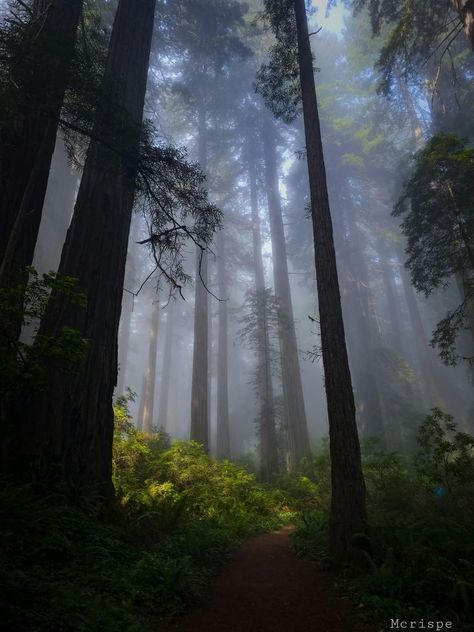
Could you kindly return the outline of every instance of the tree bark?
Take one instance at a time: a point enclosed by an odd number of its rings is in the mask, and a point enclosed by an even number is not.
[[[296,471],[302,458],[309,453],[309,442],[296,336],[288,271],[286,246],[278,181],[274,129],[270,122],[266,122],[263,135],[265,162],[265,177],[270,223],[272,247],[275,291],[278,309],[278,317],[285,419],[288,443],[288,467],[290,471]]]
[[[77,278],[77,286],[87,297],[86,307],[78,305],[59,292],[52,293],[40,331],[41,336],[54,336],[68,328],[77,331],[88,343],[80,361],[72,362],[52,357],[47,363],[42,390],[24,398],[25,414],[21,415],[23,430],[16,461],[23,469],[45,467],[45,474],[51,479],[59,477],[70,489],[93,488],[104,497],[112,495],[111,460],[113,429],[112,397],[117,375],[117,342],[128,240],[134,196],[136,169],[136,157],[138,153],[154,18],[155,0],[142,0],[137,8],[136,0],[120,0],[114,22],[104,80],[105,84],[114,86],[123,117],[119,119],[106,100],[94,125],[94,137],[112,141],[116,138],[127,138],[124,154],[113,151],[98,141],[92,141],[88,151],[74,213],[62,253],[59,274]]]
[[[209,451],[208,379],[209,360],[208,356],[209,336],[209,330],[208,316],[209,304],[207,287],[208,283],[208,265],[207,254],[196,247],[195,311],[192,384],[191,423],[190,438],[204,446],[205,452]],[[198,111],[198,158],[202,171],[206,174],[207,166],[207,129],[206,112],[202,104]]]
[[[166,431],[168,427],[169,392],[170,390],[171,376],[173,368],[173,339],[175,312],[174,300],[170,299],[167,309],[166,325],[165,340],[159,397],[158,425]]]
[[[28,35],[23,43],[26,60],[18,65],[17,75],[11,77],[12,94],[2,96],[13,101],[14,105],[0,131],[0,202],[1,206],[0,239],[0,262],[3,262],[2,285],[26,284],[25,268],[32,264],[56,139],[59,118],[66,88],[75,45],[77,28],[82,10],[83,0],[34,0]],[[7,262],[4,261],[7,250],[10,254]]]
[[[278,447],[275,424],[275,414],[269,333],[267,314],[266,293],[262,251],[260,220],[258,205],[258,194],[254,145],[249,137],[247,154],[252,226],[253,255],[254,265],[255,287],[257,302],[257,312],[259,337],[258,358],[260,405],[260,423],[259,432],[261,471],[262,479],[268,482],[272,480],[279,469]]]
[[[159,299],[157,294],[152,310],[149,337],[149,346],[148,363],[146,375],[144,394],[144,399],[140,426],[143,431],[149,434],[153,431],[155,391],[156,379],[157,351],[158,349],[158,334],[160,315]]]
[[[225,251],[225,235],[222,229],[217,233],[217,266],[219,303],[218,322],[218,349],[217,372],[217,458],[222,459],[226,459],[230,458],[229,402],[228,391],[228,312],[227,308],[228,292],[228,288],[226,272]]]
[[[331,219],[312,60],[306,13],[305,0],[294,0],[297,31],[298,49],[305,131],[315,248],[315,254],[322,350],[329,423],[331,466],[331,484],[332,488],[330,518],[330,541],[333,554],[341,560],[354,552],[354,537],[366,529],[365,485],[362,471],[360,449],[356,423],[354,399],[346,347]]]

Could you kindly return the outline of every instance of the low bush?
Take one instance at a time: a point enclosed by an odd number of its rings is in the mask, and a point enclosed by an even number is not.
[[[0,496],[0,592],[3,628],[14,631],[143,632],[156,628],[157,621],[183,611],[199,594],[210,575],[231,555],[241,538],[279,526],[285,518],[285,507],[280,495],[258,486],[254,475],[229,462],[216,462],[206,456],[198,443],[178,442],[171,445],[167,436],[160,431],[148,436],[135,430],[129,416],[126,398],[120,398],[115,408],[116,422],[113,461],[114,480],[117,494],[116,503],[100,516],[94,506],[85,498],[80,506],[72,506],[61,496],[39,497],[30,489],[4,486]]]
[[[340,578],[341,585],[348,591],[364,613],[384,629],[389,629],[391,617],[405,620],[438,619],[451,620],[458,631],[471,629],[470,610],[474,599],[474,439],[467,434],[458,432],[452,418],[435,408],[421,425],[418,437],[419,449],[413,457],[382,453],[375,441],[363,445],[363,465],[367,488],[367,498],[371,547],[371,553],[366,553],[366,568],[343,568]],[[328,495],[322,494],[312,511],[301,514],[295,536],[295,544],[298,551],[326,565],[330,560],[327,538],[327,512],[318,508],[325,508]],[[312,464],[315,480],[319,473],[325,489],[328,473],[317,466],[319,455]]]

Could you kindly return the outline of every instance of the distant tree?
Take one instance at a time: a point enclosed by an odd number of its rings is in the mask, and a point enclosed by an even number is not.
[[[168,427],[169,421],[169,401],[171,378],[173,370],[174,364],[173,358],[175,354],[174,351],[176,343],[174,336],[175,321],[177,316],[174,300],[171,298],[166,310],[166,327],[164,337],[165,339],[164,344],[163,361],[161,371],[161,379],[159,395],[158,427],[163,428],[165,431]]]
[[[155,294],[152,307],[149,334],[149,339],[148,362],[145,381],[145,386],[143,394],[143,404],[141,407],[142,415],[139,424],[141,429],[145,432],[151,434],[154,424],[155,396],[156,374],[158,339],[160,316],[159,291]]]
[[[394,208],[394,215],[403,218],[401,227],[408,240],[406,250],[408,257],[406,265],[411,272],[412,282],[416,289],[428,296],[435,290],[446,286],[453,278],[457,279],[463,299],[460,305],[439,322],[433,336],[433,343],[438,346],[443,361],[447,364],[455,364],[464,355],[456,352],[456,339],[461,328],[468,328],[474,337],[474,205],[474,180],[472,176],[474,168],[474,150],[467,148],[464,141],[452,135],[436,135],[415,155],[413,173],[406,183],[402,195]]]
[[[250,341],[252,349],[256,349],[258,358],[255,384],[255,388],[260,406],[258,422],[260,451],[261,473],[264,480],[271,480],[279,469],[278,443],[277,442],[275,404],[273,382],[274,365],[275,360],[272,339],[275,333],[274,326],[275,322],[269,309],[271,302],[266,288],[262,250],[261,222],[258,204],[257,165],[255,153],[255,128],[251,128],[248,135],[245,157],[248,174],[251,214],[254,276],[255,288],[253,304],[247,296],[247,304],[250,309],[249,314],[253,313],[253,325],[248,332],[254,331]],[[252,318],[246,322],[247,326],[252,323]]]
[[[272,247],[274,285],[278,308],[279,330],[284,409],[285,425],[287,436],[287,450],[288,466],[290,471],[297,471],[303,457],[310,453],[309,440],[296,334],[288,268],[286,240],[279,187],[277,154],[274,125],[270,121],[266,121],[262,129],[265,167],[265,183],[267,198]]]
[[[198,160],[202,170],[211,179],[209,139],[209,133],[216,107],[229,64],[235,59],[243,59],[251,53],[241,40],[239,31],[244,22],[245,5],[233,0],[180,0],[163,7],[169,27],[163,34],[164,42],[172,56],[179,49],[179,62],[171,67],[174,92],[180,95],[194,122],[194,130],[197,134]],[[209,449],[209,407],[210,403],[209,358],[209,263],[207,255],[198,248],[196,252],[195,312],[190,437]]]

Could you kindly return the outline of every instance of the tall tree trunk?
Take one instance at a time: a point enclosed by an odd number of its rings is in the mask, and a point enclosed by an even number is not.
[[[439,379],[436,373],[427,340],[416,296],[408,275],[404,268],[400,266],[403,289],[413,332],[419,366],[422,375],[422,379],[425,386],[425,397],[427,406],[431,408],[433,406],[444,408],[444,401],[441,394]]]
[[[55,144],[59,117],[67,84],[76,38],[77,28],[82,9],[83,0],[35,0],[32,7],[32,14],[23,45],[24,59],[17,66],[18,76],[12,76],[10,83],[12,94],[2,96],[13,101],[14,106],[8,114],[0,132],[0,261],[2,265],[1,282],[2,286],[26,284],[25,268],[32,264]]]
[[[136,419],[136,426],[137,430],[141,431],[143,430],[142,423],[144,407],[145,400],[146,382],[146,374],[143,374],[142,379],[140,394],[139,401],[138,413]]]
[[[263,480],[268,481],[272,480],[279,468],[278,447],[275,424],[275,414],[272,375],[270,345],[265,282],[262,251],[260,220],[258,205],[258,194],[256,170],[254,147],[252,142],[249,138],[247,155],[252,225],[253,254],[259,338],[258,353],[258,375],[260,399],[260,426],[259,431],[261,471]]]
[[[226,271],[225,252],[225,235],[222,229],[217,235],[217,261],[218,291],[220,299],[218,317],[219,321],[218,328],[218,350],[217,373],[217,456],[220,460],[230,458],[229,402],[228,393],[228,312],[227,307],[228,291]]]
[[[382,386],[380,377],[377,373],[377,352],[384,347],[377,321],[367,267],[363,255],[363,247],[361,242],[360,229],[355,220],[353,213],[347,213],[346,221],[348,232],[349,273],[350,277],[347,283],[347,288],[351,287],[353,315],[353,323],[356,329],[352,337],[354,348],[353,364],[358,367],[354,374],[354,379],[363,435],[367,437],[377,437],[383,440],[387,415]]]
[[[120,0],[114,22],[104,80],[105,84],[115,86],[121,116],[107,101],[103,103],[94,128],[94,138],[104,138],[107,143],[92,141],[89,148],[73,217],[62,253],[59,274],[78,279],[77,286],[87,297],[86,307],[73,302],[63,293],[53,291],[40,330],[41,336],[53,336],[75,329],[88,344],[80,360],[69,367],[69,361],[53,357],[47,363],[42,391],[34,393],[28,409],[22,416],[22,437],[12,454],[21,468],[26,467],[21,458],[22,452],[31,467],[47,466],[49,476],[59,476],[70,488],[93,487],[106,496],[114,493],[111,478],[111,459],[113,428],[112,396],[117,376],[117,342],[128,240],[135,189],[136,157],[138,153],[154,18],[155,0]],[[118,138],[127,139],[122,154],[105,146]]]
[[[356,423],[354,399],[346,347],[333,236],[316,93],[311,49],[306,14],[305,0],[294,0],[297,31],[300,76],[303,104],[306,144],[314,235],[322,351],[329,422],[332,491],[330,517],[330,540],[333,553],[339,558],[347,557],[354,549],[354,536],[366,529],[365,485],[362,470],[360,449]]]
[[[122,301],[121,316],[119,332],[118,353],[118,378],[116,392],[120,395],[125,392],[126,385],[125,380],[130,347],[131,325],[134,303],[134,297],[131,293],[135,283],[136,272],[135,257],[134,251],[136,246],[134,242],[137,240],[137,228],[131,230],[133,237],[129,241],[125,277],[125,284]]]
[[[290,471],[296,471],[302,458],[309,453],[309,442],[296,336],[288,271],[286,246],[278,181],[274,126],[268,121],[265,125],[264,131],[265,179],[270,220],[275,292],[277,301],[283,389],[285,419],[288,443],[288,466]]]
[[[159,397],[158,425],[166,431],[168,428],[169,396],[172,370],[173,370],[173,337],[175,313],[175,307],[174,300],[171,298],[167,308],[166,323],[165,340]]]
[[[140,426],[143,431],[150,434],[153,428],[156,375],[157,356],[158,344],[158,334],[160,315],[160,308],[157,294],[152,310],[149,337],[149,344],[148,363],[146,375],[142,416]]]
[[[208,282],[208,264],[207,253],[202,253],[200,249],[196,248],[195,312],[194,319],[194,336],[191,413],[191,423],[190,438],[203,445],[206,452],[209,452],[208,379],[208,373],[209,319],[208,315],[209,305],[207,286]],[[207,129],[206,112],[202,104],[198,112],[199,119],[198,124],[198,158],[202,171],[206,174],[207,166]]]

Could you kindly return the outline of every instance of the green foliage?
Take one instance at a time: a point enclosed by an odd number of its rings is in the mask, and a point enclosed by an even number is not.
[[[369,13],[374,35],[378,35],[388,26],[388,35],[380,53],[377,65],[382,72],[381,90],[388,95],[398,74],[415,75],[433,55],[437,54],[441,61],[447,51],[455,50],[458,38],[465,38],[463,32],[463,11],[456,7],[456,3],[442,0],[413,2],[409,0],[344,0],[344,2],[354,8],[356,12],[367,9]],[[329,4],[335,5],[338,0],[329,0]],[[462,45],[469,44],[466,39]]]
[[[269,52],[269,62],[261,65],[256,77],[256,90],[262,97],[266,105],[275,116],[288,124],[297,118],[301,112],[301,96],[295,14],[293,6],[293,0],[265,0],[263,18],[269,25],[277,40]]]
[[[86,296],[78,289],[76,280],[53,272],[40,275],[33,267],[28,267],[25,272],[28,278],[26,286],[22,283],[12,287],[0,288],[0,398],[18,390],[36,388],[40,388],[42,383],[42,369],[47,358],[61,358],[67,361],[67,365],[72,370],[82,358],[87,347],[87,340],[83,338],[77,330],[65,326],[56,336],[38,334],[39,324],[46,308],[50,293],[54,291],[61,293],[71,303],[80,307],[86,307]],[[37,337],[34,345],[19,339],[16,327],[19,321],[31,337]]]
[[[29,489],[4,486],[0,496],[0,595],[3,627],[10,630],[101,632],[145,632],[156,628],[156,621],[183,611],[200,593],[208,578],[229,556],[243,537],[277,527],[293,516],[288,506],[292,494],[259,486],[254,475],[230,461],[216,462],[209,458],[197,443],[176,442],[171,446],[167,436],[160,431],[148,436],[134,428],[127,406],[134,395],[130,392],[115,401],[115,432],[113,458],[113,475],[117,493],[116,503],[103,514],[98,515],[94,506],[84,498],[81,506],[72,506],[61,496],[38,497]]]
[[[377,441],[366,442],[362,447],[364,473],[366,482],[371,548],[365,555],[365,567],[345,568],[340,579],[341,585],[367,617],[380,624],[387,625],[391,618],[452,620],[457,630],[467,631],[470,627],[470,605],[474,597],[474,531],[473,527],[474,471],[474,438],[457,431],[452,417],[435,408],[419,427],[417,454],[411,457],[381,451]],[[327,543],[327,514],[314,509],[311,513],[303,513],[295,535],[295,544],[300,553],[314,558],[325,565],[330,561]]]
[[[393,214],[403,217],[402,230],[407,237],[407,267],[411,270],[412,281],[417,290],[428,295],[440,287],[445,287],[454,276],[463,279],[464,301],[439,323],[434,334],[433,343],[439,347],[441,356],[446,364],[455,364],[459,358],[455,347],[457,335],[462,328],[467,326],[473,300],[474,250],[472,239],[474,232],[474,182],[472,176],[474,165],[474,150],[466,147],[466,142],[451,134],[441,134],[433,137],[415,156],[413,174],[405,185],[403,194],[396,205]]]

